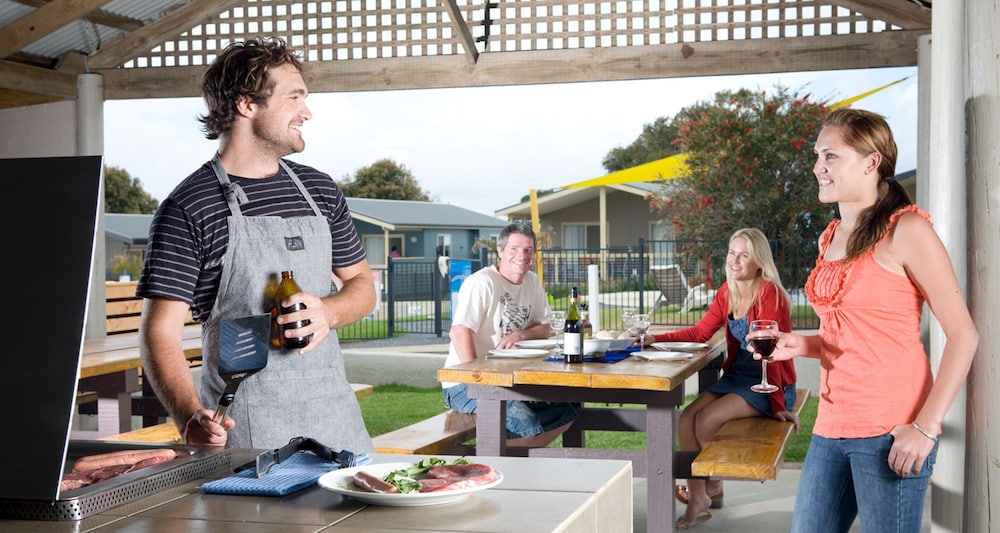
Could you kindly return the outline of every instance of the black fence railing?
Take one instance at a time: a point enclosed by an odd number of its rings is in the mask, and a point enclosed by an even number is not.
[[[591,269],[596,269],[599,302],[592,311],[592,319],[601,329],[621,329],[621,311],[629,309],[650,313],[653,324],[671,326],[691,326],[702,317],[715,289],[725,281],[725,258],[728,246],[727,241],[695,241],[691,240],[647,241],[640,239],[636,246],[604,249],[562,249],[541,251],[542,281],[556,309],[567,309],[570,288],[576,285],[583,296],[590,296],[589,280]],[[446,262],[435,260],[395,259],[384,269],[374,269],[380,296],[380,306],[368,317],[337,332],[346,341],[389,337],[405,333],[426,334],[440,336],[450,328],[450,284]],[[805,280],[815,261],[816,245],[814,241],[786,240],[770,242],[784,284],[792,298],[793,328],[812,329],[818,327],[818,319],[802,293]],[[480,260],[472,260],[473,271],[497,261],[496,255],[486,248]]]

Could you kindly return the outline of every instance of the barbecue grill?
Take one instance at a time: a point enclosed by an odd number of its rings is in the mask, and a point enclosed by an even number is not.
[[[171,445],[181,457],[79,489],[60,493],[61,476],[80,456],[146,447],[150,444],[69,440],[76,394],[95,244],[98,235],[97,214],[101,193],[101,156],[0,159],[0,198],[8,199],[0,213],[0,248],[21,257],[0,261],[0,279],[5,279],[5,305],[0,308],[0,322],[7,327],[4,368],[0,375],[0,405],[4,406],[3,423],[7,437],[0,439],[0,518],[55,520],[76,520],[225,468],[231,464],[229,449]],[[59,235],[58,246],[42,236]],[[44,208],[45,216],[38,217],[38,209]]]

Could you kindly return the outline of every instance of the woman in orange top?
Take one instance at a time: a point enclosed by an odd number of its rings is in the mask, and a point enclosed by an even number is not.
[[[761,382],[762,368],[760,362],[754,361],[745,341],[752,320],[775,320],[781,330],[788,331],[791,327],[789,298],[781,283],[766,236],[756,227],[737,230],[730,238],[726,261],[726,279],[703,318],[693,327],[655,335],[653,341],[708,341],[721,327],[726,329],[727,355],[723,365],[723,376],[718,382],[698,396],[681,414],[678,425],[679,444],[682,451],[700,451],[727,420],[746,417],[765,416],[792,421],[798,428],[798,418],[790,411],[794,404],[796,375],[793,362],[789,361],[768,365],[768,380],[780,388],[773,393],[763,394],[752,391],[750,387]],[[686,529],[692,524],[707,521],[711,516],[707,509],[721,507],[723,494],[720,480],[689,479],[686,490],[680,486],[675,489],[676,497],[687,505],[684,516],[677,521],[676,529]]]
[[[818,336],[782,333],[772,358],[783,361],[801,355],[820,359],[821,372],[818,415],[800,480],[792,524],[792,532],[847,531],[858,515],[864,531],[919,531],[924,498],[932,469],[943,418],[965,380],[979,339],[946,250],[929,222],[929,215],[913,205],[902,186],[893,180],[897,151],[889,126],[880,115],[848,108],[830,112],[814,146],[819,159],[814,167],[821,202],[837,202],[841,218],[833,220],[821,236],[819,256],[804,290],[821,321]],[[933,375],[920,338],[920,317],[925,299],[947,336],[936,380]]]

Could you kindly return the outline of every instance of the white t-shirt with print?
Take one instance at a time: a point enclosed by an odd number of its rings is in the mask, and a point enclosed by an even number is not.
[[[478,356],[484,356],[495,347],[500,338],[512,331],[524,329],[538,323],[548,321],[548,306],[546,294],[534,272],[528,272],[520,285],[515,285],[507,281],[493,265],[482,269],[468,277],[461,285],[455,309],[452,309],[452,325],[466,326],[474,332],[474,345]],[[456,365],[461,362],[453,341],[449,346],[449,353],[444,366]],[[441,382],[444,389],[457,383]]]

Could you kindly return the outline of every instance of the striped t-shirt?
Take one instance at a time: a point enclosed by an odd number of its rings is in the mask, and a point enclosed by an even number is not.
[[[152,221],[145,265],[136,292],[139,297],[159,297],[189,303],[194,319],[203,322],[208,318],[219,290],[223,259],[228,243],[228,228],[227,217],[231,214],[220,185],[210,163],[206,163],[181,183],[160,206]],[[284,160],[302,182],[329,222],[333,247],[330,269],[355,265],[366,257],[352,220],[345,198],[330,176],[310,167]],[[276,216],[284,218],[314,216],[309,205],[288,174],[282,168],[277,175],[262,179],[250,179],[231,175],[230,180],[241,187],[250,201],[240,205],[243,216]]]

